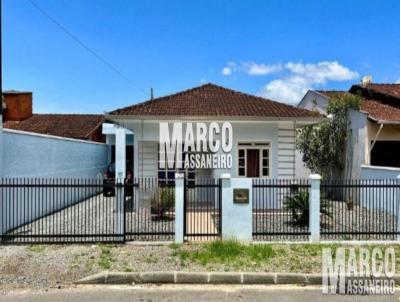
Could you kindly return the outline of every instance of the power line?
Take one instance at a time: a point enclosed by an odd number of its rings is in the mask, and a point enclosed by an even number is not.
[[[79,45],[91,54],[96,57],[99,61],[105,65],[130,84],[138,90],[147,95],[149,94],[142,88],[136,84],[116,68],[113,64],[109,63],[106,59],[97,53],[77,37],[63,25],[50,15],[43,9],[36,4],[33,0],[27,0],[30,4],[44,16],[63,31],[67,35]]]

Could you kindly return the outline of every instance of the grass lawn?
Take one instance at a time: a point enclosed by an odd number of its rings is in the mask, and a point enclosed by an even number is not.
[[[344,247],[346,248],[355,247],[358,258],[360,248],[366,248],[371,252],[374,247],[380,247],[383,253],[385,248],[391,247],[395,248],[396,255],[400,255],[400,245],[386,246],[371,245],[361,246],[353,246],[334,244],[294,244],[290,245],[278,244],[257,244],[247,245],[232,241],[215,241],[210,243],[179,245],[173,245],[169,246],[173,249],[173,256],[178,258],[183,267],[195,264],[200,265],[209,270],[221,270],[221,266],[225,271],[254,271],[277,272],[292,272],[315,273],[321,272],[322,266],[322,248],[331,248],[333,256],[337,247]],[[400,262],[398,259],[396,265],[396,270],[399,271],[400,267]]]

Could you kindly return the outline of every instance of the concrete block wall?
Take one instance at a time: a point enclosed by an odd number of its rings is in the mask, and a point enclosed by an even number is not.
[[[108,159],[108,147],[104,144],[58,137],[37,134],[26,132],[3,129],[3,149],[0,179],[17,179],[21,182],[23,178],[30,179],[35,178],[50,181],[57,179],[97,179],[101,181],[103,174],[107,167]],[[63,194],[66,188],[16,188],[0,187],[0,199],[0,218],[2,222],[0,228],[0,234],[19,226],[39,218],[92,196],[98,194],[100,189],[91,189],[83,188],[74,190],[74,194]],[[30,213],[21,211],[25,208],[30,208]]]

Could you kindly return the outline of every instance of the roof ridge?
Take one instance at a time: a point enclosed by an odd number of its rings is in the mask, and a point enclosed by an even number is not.
[[[149,103],[162,101],[166,98],[172,97],[184,94],[192,91],[197,90],[206,86],[210,86],[213,85],[219,87],[218,85],[211,83],[206,83],[199,86],[194,87],[186,89],[182,91],[175,92],[171,94],[165,95],[151,99],[146,100],[132,105],[130,105],[113,110],[110,112],[113,112],[126,109],[135,106],[139,106],[144,105]]]
[[[141,106],[152,103],[157,102],[167,101],[167,99],[173,97],[199,90],[208,86],[238,94],[248,97],[275,104],[278,106],[283,106],[287,108],[293,108],[301,110],[305,110],[306,109],[296,107],[295,105],[284,103],[267,98],[261,96],[253,95],[249,93],[242,92],[234,89],[225,87],[214,83],[209,82],[198,86],[194,87],[178,92],[167,95],[162,96],[131,105],[115,109],[110,112],[116,112],[121,110],[128,109],[132,107]]]
[[[37,115],[44,116],[44,115],[51,116],[94,116],[92,117],[96,116],[100,117],[105,115],[103,114],[97,114],[75,113],[35,113],[31,114],[34,115],[39,116]]]

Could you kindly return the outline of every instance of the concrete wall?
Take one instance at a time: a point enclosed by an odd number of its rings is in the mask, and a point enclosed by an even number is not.
[[[346,153],[345,178],[350,179],[361,179],[361,165],[366,164],[368,150],[367,135],[367,124],[368,122],[366,114],[355,110],[349,110],[349,123]]]
[[[99,143],[42,135],[19,131],[4,129],[3,142],[4,146],[3,157],[2,177],[7,178],[35,177],[44,178],[94,178],[103,174],[107,166],[108,156],[108,150],[107,145]]]
[[[51,183],[56,178],[63,179],[67,178],[84,179],[98,179],[97,182],[101,183],[102,175],[107,166],[108,156],[108,148],[105,144],[41,135],[26,132],[4,129],[3,146],[2,184],[9,183],[11,178],[20,183],[27,183],[20,178],[30,178],[29,183],[34,178],[40,178],[41,183]],[[1,198],[0,211],[1,222],[0,227],[0,234],[53,212],[83,200],[98,193],[101,188],[45,188],[23,187],[18,188],[6,187],[0,187],[0,194]]]
[[[321,94],[311,90],[309,90],[305,95],[297,107],[306,109],[311,110],[316,110],[321,113],[325,115],[327,114],[328,101],[329,99],[325,96]]]
[[[388,167],[380,167],[376,166],[362,165],[361,168],[361,178],[364,179],[396,179],[399,174],[400,176],[400,168]]]

